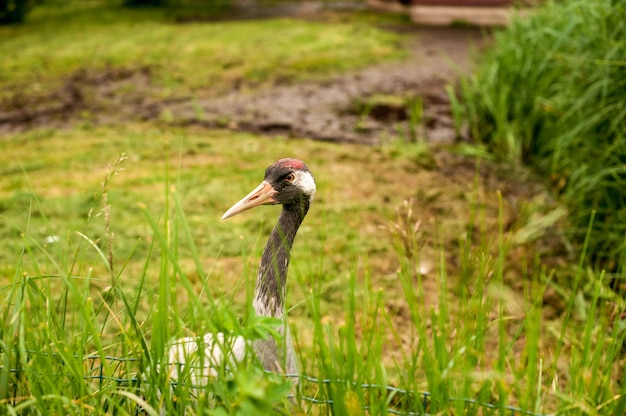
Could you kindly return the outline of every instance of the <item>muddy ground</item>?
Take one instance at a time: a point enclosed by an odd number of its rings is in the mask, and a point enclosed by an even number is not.
[[[234,91],[216,98],[199,99],[194,104],[203,109],[204,115],[200,120],[196,111],[187,103],[180,103],[170,106],[172,118],[182,123],[199,123],[214,127],[225,123],[232,128],[271,134],[282,134],[328,141],[368,144],[378,144],[386,138],[399,135],[395,122],[403,122],[409,117],[408,110],[402,101],[368,99],[375,96],[420,97],[423,107],[423,116],[426,139],[432,142],[453,142],[456,137],[445,87],[455,77],[455,70],[451,68],[451,63],[458,65],[457,71],[467,71],[469,67],[469,45],[481,43],[481,33],[475,29],[442,29],[417,29],[412,32],[410,59],[402,62],[387,63],[325,81],[276,86],[262,91],[246,92]]]
[[[273,135],[280,134],[328,141],[373,144],[398,135],[397,122],[403,122],[410,116],[403,100],[417,98],[422,109],[423,135],[431,142],[453,142],[456,138],[445,87],[458,74],[470,69],[469,50],[483,42],[481,31],[474,28],[420,28],[408,26],[388,30],[404,30],[409,38],[410,56],[406,61],[380,64],[360,71],[326,80],[268,86],[256,89],[234,83],[226,90],[208,90],[195,96],[171,96],[165,99],[159,97],[158,88],[151,82],[151,68],[132,69],[114,68],[98,71],[79,71],[68,77],[60,87],[53,92],[36,96],[24,96],[15,91],[11,98],[0,104],[0,134],[14,133],[38,127],[61,128],[80,122],[95,124],[136,120],[158,120],[178,125],[199,125],[211,128],[220,127]],[[375,102],[367,101],[374,96],[384,98]],[[385,100],[384,97],[399,97],[401,100]]]

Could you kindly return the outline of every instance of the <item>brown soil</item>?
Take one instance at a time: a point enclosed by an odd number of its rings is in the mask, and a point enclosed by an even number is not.
[[[220,96],[197,100],[193,110],[190,103],[182,103],[169,107],[173,119],[182,124],[200,124],[212,127],[224,125],[241,130],[313,138],[318,140],[367,144],[378,144],[387,137],[399,134],[395,122],[407,119],[406,109],[383,104],[368,109],[358,107],[369,98],[376,95],[398,96],[407,98],[418,97],[423,101],[426,136],[430,142],[450,142],[456,138],[446,93],[444,87],[453,77],[455,72],[450,66],[451,62],[456,63],[461,71],[468,69],[468,48],[471,43],[480,43],[480,32],[474,29],[445,29],[415,30],[411,45],[412,56],[407,61],[382,64],[354,73],[323,81],[278,86],[248,93],[235,91]],[[197,117],[198,105],[203,111],[203,117]]]
[[[456,139],[447,96],[444,88],[457,74],[469,70],[469,47],[482,44],[482,34],[477,28],[409,28],[411,56],[405,61],[381,64],[356,72],[326,80],[272,86],[254,90],[240,85],[233,85],[230,91],[219,93],[209,91],[198,97],[181,97],[159,98],[161,92],[152,84],[150,68],[133,69],[113,68],[97,71],[81,70],[68,77],[60,87],[51,93],[27,96],[16,93],[8,100],[0,105],[0,134],[14,133],[38,127],[61,128],[80,122],[88,122],[94,124],[134,120],[158,120],[179,125],[198,125],[212,128],[219,127],[274,135],[279,134],[330,141],[375,144],[399,134],[397,122],[405,121],[408,115],[401,102],[397,105],[379,104],[363,108],[369,97],[381,95],[420,100],[423,106],[424,135],[430,142],[450,142]]]

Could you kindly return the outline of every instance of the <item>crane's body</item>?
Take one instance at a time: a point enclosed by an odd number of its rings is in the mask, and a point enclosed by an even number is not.
[[[229,337],[219,332],[216,337],[212,334],[206,334],[201,340],[191,337],[181,338],[171,344],[169,351],[170,375],[176,380],[186,366],[192,366],[192,370],[184,370],[190,372],[191,382],[195,384],[212,377],[217,376],[216,368],[221,365],[231,366],[244,359],[247,346],[251,347],[265,370],[293,374],[298,372],[297,360],[286,318],[285,298],[286,294],[286,282],[291,250],[296,234],[308,211],[316,191],[314,178],[305,163],[299,160],[287,158],[278,160],[267,168],[263,182],[245,197],[235,204],[221,218],[225,219],[257,206],[281,204],[282,208],[279,218],[269,237],[260,262],[253,300],[253,309],[258,316],[276,317],[283,320],[283,324],[277,331],[283,336],[278,340],[272,337],[265,340],[256,340],[250,344],[242,337]]]

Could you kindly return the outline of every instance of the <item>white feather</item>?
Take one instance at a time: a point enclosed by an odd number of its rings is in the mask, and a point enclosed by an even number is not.
[[[244,360],[247,346],[244,338],[240,336],[234,337],[226,337],[220,332],[214,337],[212,333],[206,334],[201,338],[193,337],[179,338],[171,343],[168,354],[168,371],[172,381],[176,381],[184,374],[189,374],[187,379],[192,385],[199,386],[204,385],[212,378],[218,377],[218,368],[234,369],[238,363]]]
[[[311,173],[306,171],[295,171],[295,178],[293,184],[297,186],[302,189],[304,193],[310,196],[310,201],[313,201],[316,191],[316,184],[314,179]]]

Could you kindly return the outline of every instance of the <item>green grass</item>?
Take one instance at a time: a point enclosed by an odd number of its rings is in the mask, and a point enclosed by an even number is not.
[[[492,151],[501,158],[530,164],[550,182],[569,208],[570,235],[581,248],[588,227],[593,217],[592,232],[588,249],[589,258],[596,266],[618,274],[624,269],[626,224],[626,173],[624,169],[626,158],[626,114],[624,96],[626,88],[626,8],[622,2],[569,0],[560,2],[548,1],[528,18],[514,20],[508,29],[498,34],[493,47],[487,51],[477,72],[463,81],[461,89],[463,118],[469,121],[473,135],[477,140],[487,143]]]
[[[188,414],[239,415],[280,413],[349,415],[358,414],[387,415],[389,408],[433,414],[510,415],[509,405],[535,412],[580,415],[623,414],[626,404],[623,349],[625,300],[606,288],[607,275],[584,267],[584,252],[575,263],[551,246],[558,235],[560,213],[540,191],[527,198],[515,189],[530,186],[506,166],[461,157],[401,138],[379,147],[361,147],[205,129],[165,127],[157,123],[92,126],[85,123],[62,130],[41,129],[3,136],[0,145],[0,414],[135,414],[139,406],[149,414],[189,410]],[[214,74],[222,84],[238,78],[261,83],[323,75],[378,59],[399,56],[398,38],[373,28],[372,16],[336,16],[320,22],[287,21],[174,24],[158,9],[125,10],[100,1],[38,6],[23,25],[0,28],[3,49],[11,58],[0,63],[16,75],[0,82],[10,92],[21,85],[26,95],[51,90],[76,69],[97,70],[107,65],[152,67],[165,94],[212,88],[197,71]],[[232,373],[219,368],[219,377],[203,387],[190,387],[191,373],[173,387],[164,372],[166,344],[173,338],[220,331],[253,339],[275,332],[277,322],[252,315],[250,301],[261,251],[278,209],[266,206],[224,222],[219,218],[227,208],[260,182],[264,168],[277,158],[291,155],[306,160],[316,176],[318,194],[295,242],[289,278],[289,317],[303,373],[316,379],[301,381],[297,389],[285,378],[260,371],[251,353]],[[213,64],[193,54],[223,43],[226,57],[248,52],[251,60]],[[421,124],[421,101],[414,101],[405,138],[415,136]],[[287,45],[277,52],[261,42],[255,51],[242,35]],[[458,153],[484,155],[484,150],[465,147]],[[91,33],[65,49],[68,40],[87,31]],[[490,403],[490,409],[454,398]],[[305,64],[297,51],[306,43]],[[412,392],[385,390],[384,385]],[[418,393],[430,391],[427,402]],[[295,392],[295,404],[286,397]]]
[[[4,58],[0,64],[0,90],[5,98],[17,94],[40,94],[60,85],[67,76],[77,71],[95,71],[119,67],[131,70],[149,69],[162,97],[174,94],[188,94],[200,90],[224,89],[236,84],[252,85],[324,76],[364,66],[383,59],[403,57],[400,36],[378,29],[365,18],[337,19],[333,22],[287,19],[176,23],[172,17],[183,12],[186,7],[128,9],[107,1],[93,2],[45,3],[34,8],[22,25],[0,27],[0,39]]]
[[[50,132],[33,132],[8,138],[2,181],[3,221],[10,229],[3,234],[1,304],[0,404],[6,413],[133,414],[139,406],[150,410],[191,408],[199,414],[249,414],[284,409],[298,413],[351,415],[368,405],[372,414],[387,414],[388,407],[408,411],[423,411],[423,397],[391,393],[376,386],[391,386],[413,392],[429,391],[428,411],[432,414],[508,414],[504,406],[513,405],[532,411],[565,414],[620,414],[625,401],[620,353],[624,341],[623,302],[605,290],[604,275],[581,271],[575,281],[592,281],[588,298],[565,291],[563,317],[545,321],[543,293],[558,284],[537,257],[529,256],[519,294],[509,288],[506,275],[510,273],[515,230],[504,231],[503,196],[491,196],[500,215],[494,230],[486,221],[486,205],[477,182],[465,212],[466,236],[456,242],[446,234],[446,226],[429,228],[415,202],[402,203],[402,189],[393,190],[389,209],[378,203],[386,196],[375,194],[368,200],[343,196],[379,180],[382,172],[397,178],[418,166],[409,149],[357,148],[305,141],[270,139],[218,131],[207,133],[139,125]],[[223,330],[252,339],[272,333],[275,322],[254,318],[249,307],[260,251],[277,210],[262,208],[227,223],[218,219],[222,212],[261,180],[263,169],[272,160],[286,154],[300,154],[315,172],[320,192],[294,246],[289,292],[290,318],[304,375],[344,382],[301,382],[296,394],[321,400],[333,399],[333,404],[290,403],[291,382],[258,370],[251,355],[234,373],[225,373],[202,389],[192,388],[183,380],[171,390],[166,376],[154,370],[165,365],[165,346],[170,338]],[[46,155],[54,155],[48,169],[25,168]],[[492,411],[450,398],[470,398],[496,406]],[[423,275],[418,271],[426,258],[434,259],[434,270]],[[362,169],[378,158],[380,172]],[[21,180],[30,191],[6,187]],[[136,361],[114,361],[106,357],[133,357]],[[382,228],[366,230],[373,217]],[[125,149],[126,160],[119,159],[114,150]],[[45,242],[49,235],[60,235],[60,241]],[[260,147],[269,153],[259,160]],[[385,273],[383,263],[393,262]]]

